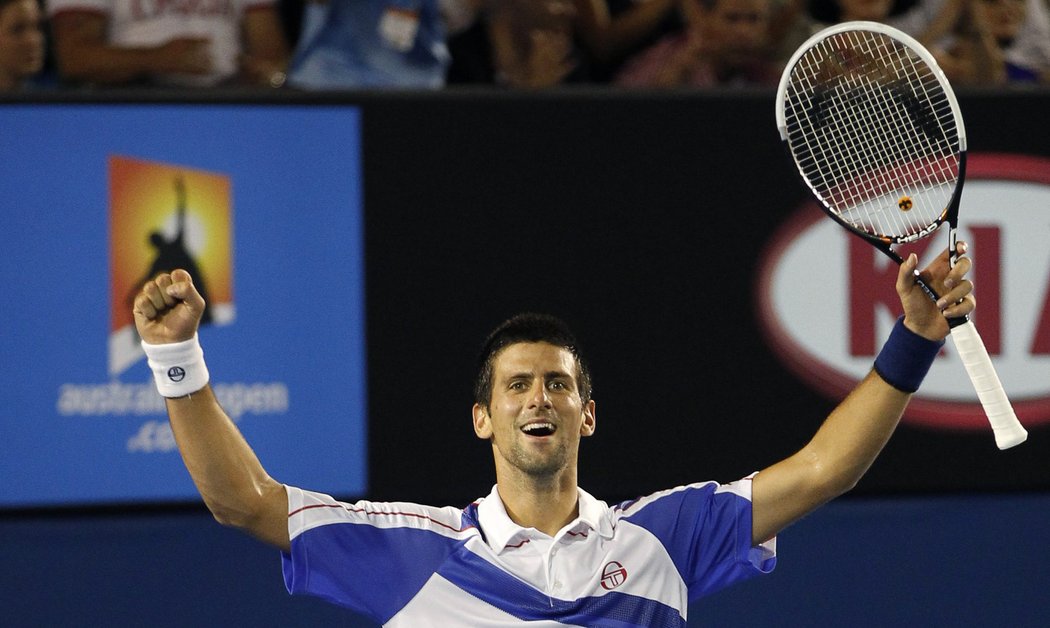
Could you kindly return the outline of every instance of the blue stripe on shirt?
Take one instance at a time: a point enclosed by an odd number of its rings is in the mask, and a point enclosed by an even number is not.
[[[380,623],[385,623],[410,602],[435,572],[467,593],[521,620],[545,620],[592,627],[621,628],[644,626],[686,626],[685,622],[676,609],[656,601],[617,592],[569,601],[552,598],[471,552],[462,541],[424,530],[408,528],[381,529],[359,524],[332,524],[309,530],[293,539],[293,556],[283,555],[286,584],[290,592],[312,594],[367,615]]]
[[[601,596],[587,597],[569,601],[552,598],[469,551],[461,546],[437,573],[464,591],[521,620],[530,621],[546,620],[591,627],[610,628],[622,628],[646,626],[685,626],[686,622],[676,609],[656,601],[637,596],[613,592]]]
[[[461,541],[429,531],[412,528],[384,529],[362,524],[341,523],[321,526],[307,531],[292,539],[292,556],[282,553],[285,582],[289,592],[313,594],[366,615],[384,624],[410,602]]]

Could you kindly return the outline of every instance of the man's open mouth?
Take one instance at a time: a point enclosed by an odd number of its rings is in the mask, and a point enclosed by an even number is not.
[[[542,421],[527,424],[521,428],[522,432],[530,436],[542,437],[551,435],[557,430],[553,423]]]

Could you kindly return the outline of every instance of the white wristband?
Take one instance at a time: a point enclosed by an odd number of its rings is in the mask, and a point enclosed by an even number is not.
[[[169,398],[184,397],[200,390],[209,382],[209,374],[203,358],[203,352],[196,334],[190,339],[182,342],[162,344],[149,344],[142,340],[141,345],[148,359],[148,364],[152,371],[158,392],[164,397]]]

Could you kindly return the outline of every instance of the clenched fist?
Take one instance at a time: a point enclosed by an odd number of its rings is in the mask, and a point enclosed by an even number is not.
[[[205,303],[203,298],[194,286],[190,274],[183,269],[177,269],[169,273],[163,273],[146,283],[134,300],[133,312],[137,331],[144,342],[151,344],[164,344],[178,342],[190,339],[196,333],[205,308]]]

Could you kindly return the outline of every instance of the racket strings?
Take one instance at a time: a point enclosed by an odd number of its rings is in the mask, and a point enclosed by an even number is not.
[[[889,189],[899,188],[904,182],[896,171],[878,167],[885,166],[886,162],[879,159],[879,150],[875,141],[875,133],[882,131],[873,125],[855,125],[856,120],[838,115],[836,122],[849,130],[848,135],[854,142],[852,151],[846,153],[847,173],[866,172],[870,177],[860,189],[862,194],[867,197],[884,193]],[[879,114],[883,117],[895,118],[894,122],[902,128],[908,127],[900,109],[887,101],[883,92],[880,99],[870,101],[880,108]],[[845,76],[848,90],[841,92],[847,95],[847,105],[855,107],[858,100],[858,78],[870,82],[871,67],[868,72]],[[866,199],[857,197],[857,185],[839,190],[851,204],[861,202]],[[905,147],[898,142],[894,149],[912,159],[915,155],[904,151]],[[852,45],[864,49],[863,42],[851,41]],[[880,134],[891,139],[900,139],[890,135]],[[859,101],[863,103],[866,95],[862,94]]]
[[[907,172],[897,167],[902,157],[910,167],[918,163],[920,168],[925,168],[925,162],[916,160],[932,152],[928,133],[919,133],[915,112],[922,110],[913,105],[910,112],[898,101],[900,90],[892,93],[888,90],[870,90],[872,83],[888,81],[884,73],[868,66],[866,73],[845,77],[854,101],[874,107],[874,115],[849,119],[847,123],[859,126],[864,138],[858,167],[872,176],[864,180],[859,192],[848,199],[850,206],[858,206],[891,193],[904,190],[908,185]],[[916,195],[920,207],[913,213],[874,211],[867,209],[844,212],[853,223],[860,223],[870,218],[874,220],[875,226],[881,233],[913,233],[932,221],[927,195]],[[888,66],[895,69],[893,80],[910,80],[914,77],[900,75],[899,51],[888,47],[885,39],[863,38],[854,34],[848,38],[851,45],[876,58],[888,58],[895,61]],[[887,151],[882,143],[890,144]]]
[[[931,68],[906,47],[888,36],[867,32],[845,32],[827,38],[802,55],[792,72],[784,105],[789,144],[802,174],[828,207],[856,228],[898,241],[916,238],[942,218],[958,177],[958,137],[950,102]]]
[[[871,82],[873,72],[875,81],[886,81],[885,68],[875,68],[873,63],[868,63],[865,71],[844,74],[846,89],[834,96],[845,95],[846,105],[855,110],[858,104],[875,106],[877,116],[868,115],[866,119],[859,119],[855,117],[837,116],[838,124],[848,129],[847,137],[855,143],[846,154],[847,171],[851,173],[862,172],[869,176],[858,185],[853,185],[835,190],[843,196],[847,206],[855,206],[876,197],[901,188],[905,183],[899,170],[885,167],[887,163],[880,152],[878,137],[894,141],[893,151],[914,161],[915,151],[902,144],[898,135],[888,134],[881,124],[862,124],[868,122],[896,124],[896,128],[914,130],[914,126],[894,103],[888,100],[886,91],[875,93],[873,97],[866,89]],[[854,34],[849,43],[853,49],[859,49],[866,53],[872,53],[871,48]],[[898,232],[907,229],[896,220]],[[881,226],[881,231],[889,231],[889,227]],[[913,139],[922,137],[913,133]],[[855,210],[849,213],[865,214]],[[885,55],[887,51],[882,49],[881,54]]]
[[[886,166],[890,163],[881,157],[879,138],[893,142],[891,147],[897,154],[914,163],[918,154],[916,148],[923,149],[922,140],[926,135],[915,132],[916,127],[911,117],[905,115],[895,98],[889,98],[890,92],[884,91],[871,94],[864,91],[872,80],[873,68],[869,67],[866,72],[855,72],[844,76],[847,89],[843,92],[847,105],[854,108],[859,104],[874,108],[876,116],[868,115],[866,119],[837,116],[838,124],[846,126],[857,150],[846,153],[849,173],[863,172],[868,176],[858,185],[854,182],[837,190],[848,208],[860,205],[864,211],[851,210],[845,219],[861,222],[870,212],[870,208],[863,207],[863,203],[905,186],[904,170]],[[873,214],[876,229],[882,232],[909,232],[921,227],[918,212],[909,215],[916,219],[907,222],[898,219],[899,211],[882,214]],[[903,144],[901,136],[886,132],[886,124],[893,128],[911,131],[913,144]],[[874,75],[874,80],[882,82],[889,80],[882,66]],[[872,50],[862,42],[854,40],[849,44],[869,54]],[[880,218],[888,218],[895,224],[891,228]]]

